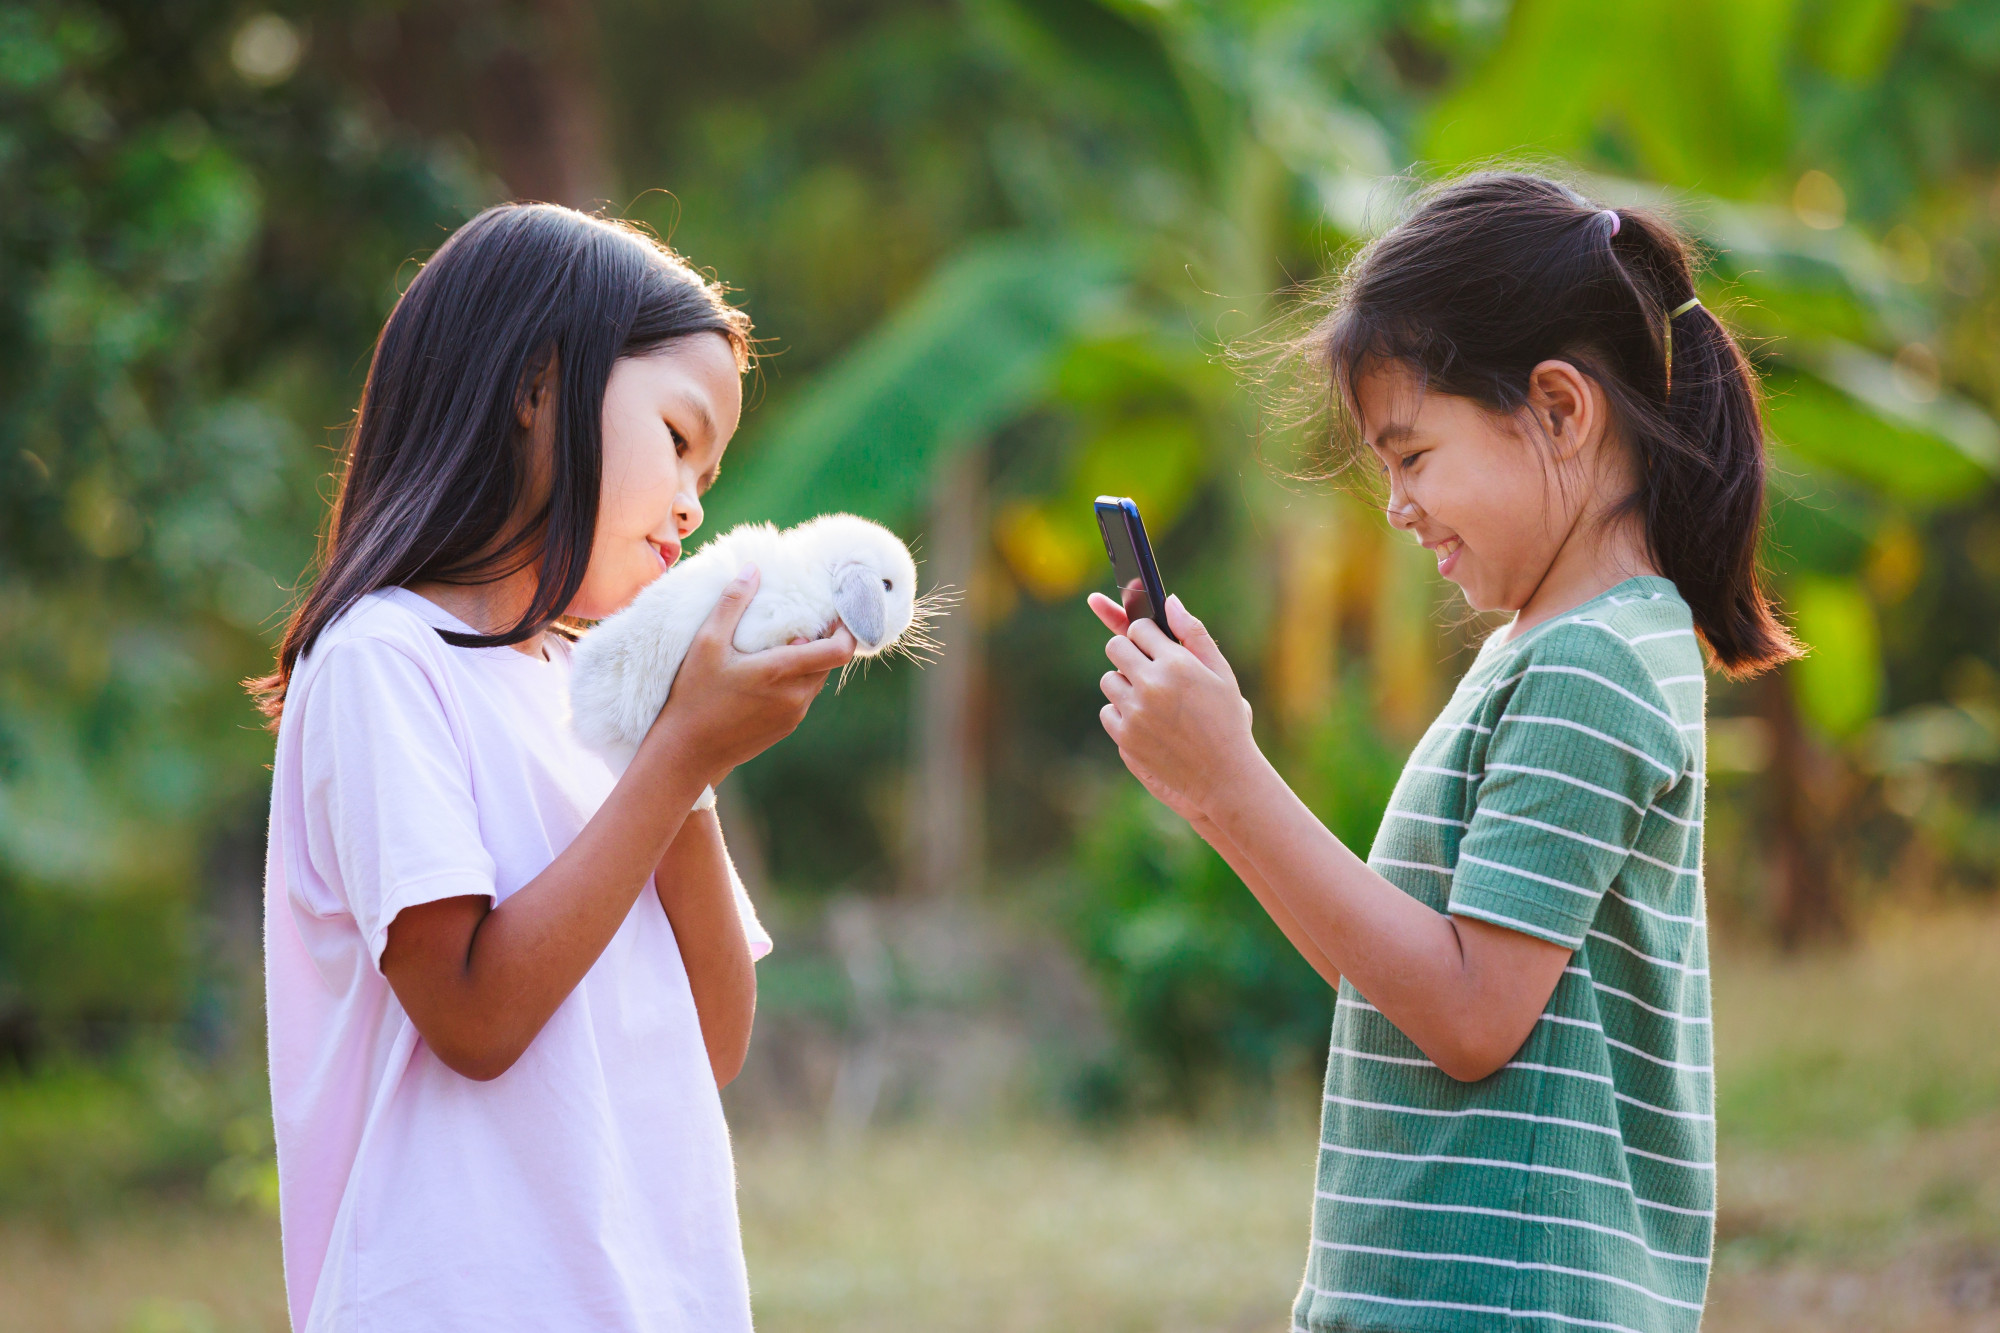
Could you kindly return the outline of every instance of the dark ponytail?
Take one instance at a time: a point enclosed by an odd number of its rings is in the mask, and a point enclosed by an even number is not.
[[[1760,585],[1757,563],[1765,469],[1757,379],[1733,336],[1699,303],[1673,314],[1696,296],[1688,246],[1668,223],[1644,211],[1600,209],[1557,182],[1525,174],[1492,171],[1453,181],[1430,193],[1407,219],[1365,248],[1344,271],[1307,346],[1333,382],[1337,401],[1354,420],[1356,381],[1373,366],[1401,363],[1429,388],[1511,415],[1526,406],[1531,368],[1552,357],[1569,360],[1604,388],[1618,435],[1637,457],[1640,484],[1624,505],[1639,516],[1653,560],[1691,607],[1694,623],[1720,667],[1731,675],[1750,675],[1799,655]]]
[[[381,331],[349,439],[313,585],[288,618],[272,674],[244,682],[275,730],[293,669],[323,631],[359,598],[380,588],[426,581],[476,584],[537,565],[537,592],[518,623],[496,634],[439,633],[458,647],[488,647],[522,642],[558,623],[582,583],[594,539],[600,487],[602,405],[613,364],[677,340],[709,332],[726,338],[743,368],[750,354],[750,320],[726,302],[723,291],[654,239],[629,225],[549,204],[507,204],[490,208],[459,228],[412,280]],[[553,362],[557,385],[553,453],[542,467],[527,454],[530,439],[517,423],[521,398],[535,377]],[[544,493],[534,494],[538,472],[546,477]]]

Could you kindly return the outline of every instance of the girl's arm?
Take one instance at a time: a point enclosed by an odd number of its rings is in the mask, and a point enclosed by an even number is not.
[[[736,903],[729,862],[717,815],[710,809],[689,814],[655,873],[656,893],[671,924],[688,977],[706,1049],[718,1086],[725,1086],[739,1074],[748,1051],[756,1003],[756,975],[741,916]]]
[[[1201,623],[1170,598],[1169,615],[1181,645],[1174,644],[1149,621],[1140,620],[1106,646],[1116,670],[1105,677],[1104,725],[1130,762],[1144,768],[1170,805],[1210,823],[1262,883],[1259,900],[1280,905],[1291,919],[1274,917],[1290,937],[1307,939],[1327,966],[1305,953],[1319,970],[1344,976],[1449,1075],[1464,1080],[1482,1079],[1502,1066],[1527,1039],[1568,963],[1569,949],[1522,933],[1432,910],[1371,870],[1312,815],[1256,747],[1232,672]],[[1092,605],[1109,626],[1109,599],[1093,598]]]
[[[752,569],[732,583],[687,653],[668,700],[622,778],[574,840],[546,869],[496,907],[481,895],[446,899],[405,909],[390,923],[381,969],[424,1040],[447,1066],[471,1079],[488,1080],[506,1072],[599,957],[680,832],[703,787],[792,731],[830,672],[851,657],[855,643],[844,627],[829,639],[750,654],[736,652],[729,640],[758,583]]]
[[[1341,971],[1318,945],[1256,865],[1220,826],[1205,818],[1192,824],[1196,831],[1231,867],[1297,950],[1331,987],[1339,988]]]
[[[1340,971],[1333,965],[1230,836],[1198,810],[1177,805],[1172,791],[1154,779],[1132,756],[1121,748],[1120,753],[1128,768],[1151,794],[1189,821],[1196,833],[1215,850],[1239,877],[1293,945],[1331,987],[1339,988]],[[1103,596],[1093,596],[1090,605],[1114,634],[1125,635],[1130,621],[1122,607]],[[1243,705],[1246,725],[1250,716],[1247,700]]]

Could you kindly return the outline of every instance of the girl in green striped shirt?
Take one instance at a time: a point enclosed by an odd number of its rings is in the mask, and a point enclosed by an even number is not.
[[[1704,653],[1729,674],[1751,673],[1797,654],[1756,580],[1764,468],[1755,379],[1732,336],[1696,299],[1686,245],[1666,223],[1643,212],[1598,208],[1556,182],[1490,172],[1440,188],[1349,265],[1310,344],[1361,456],[1386,475],[1388,521],[1423,544],[1476,610],[1509,612],[1407,763],[1366,862],[1340,843],[1301,803],[1259,751],[1231,668],[1198,620],[1170,598],[1176,642],[1099,595],[1091,604],[1112,631],[1102,721],[1134,774],[1212,843],[1338,996],[1325,1090],[1312,1245],[1292,1321],[1302,1330],[1694,1331],[1705,1297],[1714,1218],[1714,1087],[1702,877]]]

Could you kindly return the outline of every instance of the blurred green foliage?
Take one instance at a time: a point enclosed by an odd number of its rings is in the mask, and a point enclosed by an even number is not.
[[[268,739],[235,682],[266,667],[279,615],[310,561],[338,435],[397,284],[452,225],[560,160],[736,287],[768,340],[751,413],[714,501],[716,523],[850,506],[923,534],[935,469],[973,448],[988,490],[971,606],[986,641],[980,712],[992,881],[1062,876],[1072,925],[1123,1037],[1103,1098],[1181,1100],[1215,1071],[1256,1075],[1318,1057],[1327,996],[1218,862],[1126,784],[1094,722],[1102,637],[1077,601],[1103,574],[1085,500],[1107,490],[1143,500],[1170,582],[1215,628],[1257,702],[1260,733],[1311,804],[1353,845],[1366,845],[1398,764],[1468,640],[1434,579],[1389,548],[1366,510],[1283,478],[1309,461],[1312,436],[1235,373],[1225,349],[1278,328],[1289,297],[1389,219],[1415,179],[1498,157],[1537,155],[1611,200],[1671,207],[1710,253],[1703,298],[1744,330],[1767,381],[1776,469],[1770,565],[1813,655],[1767,694],[1721,685],[1714,711],[1741,718],[1743,773],[1718,772],[1710,874],[1720,914],[1758,922],[1783,784],[1810,786],[1811,828],[1853,881],[1989,886],[2000,862],[2000,774],[1984,719],[2000,706],[2000,287],[2000,13],[1989,4],[1843,0],[1232,3],[1221,0],[789,0],[752,6],[600,0],[559,29],[538,0],[122,4],[34,0],[0,9],[0,1052],[24,1067],[212,1022],[254,885]],[[776,884],[797,895],[894,885],[905,846],[914,672],[861,678],[739,778]],[[1771,757],[1770,728],[1799,721],[1813,762],[1793,772]],[[555,139],[552,105],[602,129],[590,153]],[[63,1064],[49,1086],[146,1086]]]
[[[1108,1061],[1087,1071],[1073,1095],[1085,1113],[1100,1114],[1139,1105],[1196,1111],[1218,1100],[1269,1087],[1274,1076],[1296,1075],[1322,1055],[1334,994],[1295,950],[1226,864],[1184,822],[1132,783],[1113,782],[1082,821],[1074,869],[1062,880],[1074,930],[1088,960],[1104,975],[1113,1018],[1124,1038]],[[1304,801],[1350,846],[1370,843],[1402,764],[1366,713],[1364,681],[1354,680],[1343,704],[1297,741],[1289,769]]]
[[[95,1020],[179,1018],[191,1000],[203,872],[217,828],[258,797],[267,745],[233,682],[267,667],[271,629],[312,549],[327,458],[315,436],[349,411],[356,365],[394,292],[393,275],[427,224],[465,212],[477,197],[469,170],[442,148],[357,134],[338,86],[304,75],[280,96],[246,83],[226,63],[234,6],[28,4],[0,11],[0,782],[0,1014],[48,1033]]]
[[[130,1045],[113,1059],[86,1062],[67,1056],[47,1061],[32,1077],[0,1076],[0,1212],[26,1212],[58,1225],[74,1225],[137,1190],[168,1191],[221,1204],[275,1209],[276,1183],[267,1095],[254,1066],[219,1079],[213,1069],[172,1046],[153,1041]]]

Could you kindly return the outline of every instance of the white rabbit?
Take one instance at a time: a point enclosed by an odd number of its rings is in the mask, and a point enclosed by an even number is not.
[[[857,639],[859,659],[873,658],[897,650],[915,658],[936,647],[923,628],[945,603],[940,594],[917,598],[915,562],[901,540],[879,524],[848,514],[828,514],[783,531],[767,523],[743,524],[709,541],[641,591],[628,606],[583,634],[575,647],[571,689],[572,726],[585,745],[622,773],[666,700],[682,660],[727,585],[746,563],[759,566],[760,586],[732,636],[737,650],[751,652],[828,634],[838,620]]]

